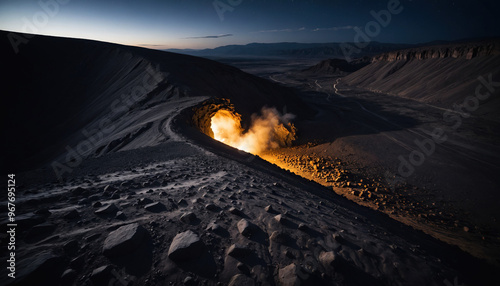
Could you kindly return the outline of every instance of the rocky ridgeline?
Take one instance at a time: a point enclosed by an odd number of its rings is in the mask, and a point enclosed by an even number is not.
[[[417,60],[443,58],[457,58],[470,60],[470,59],[481,56],[500,55],[500,40],[491,40],[486,41],[458,44],[451,44],[430,46],[415,48],[405,49],[381,54],[373,57],[371,62],[404,60]]]

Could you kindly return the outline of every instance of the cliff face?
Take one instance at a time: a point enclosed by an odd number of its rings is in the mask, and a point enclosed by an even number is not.
[[[500,39],[498,40],[490,40],[486,41],[469,43],[440,45],[407,49],[384,53],[373,57],[371,62],[385,61],[408,60],[418,59],[416,60],[443,58],[461,58],[469,60],[481,56],[500,55]]]
[[[480,84],[479,77],[485,78],[490,76],[494,82],[500,81],[500,40],[458,44],[434,46],[401,50],[383,54],[373,57],[370,64],[361,69],[342,78],[342,83],[355,87],[416,100],[449,109],[455,104],[461,104],[467,97],[476,95],[476,87]],[[475,113],[500,122],[500,91],[498,87],[487,100],[481,103]]]

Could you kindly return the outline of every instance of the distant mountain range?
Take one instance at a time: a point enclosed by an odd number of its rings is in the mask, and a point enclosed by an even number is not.
[[[244,45],[228,45],[210,49],[203,49],[199,50],[193,49],[166,49],[165,51],[203,57],[239,57],[243,56],[248,57],[301,58],[316,58],[320,59],[331,58],[345,58],[345,52],[351,48],[358,50],[350,55],[349,58],[359,58],[367,56],[373,56],[393,51],[412,48],[474,41],[483,40],[485,39],[463,39],[456,41],[435,41],[426,43],[414,44],[381,43],[374,41],[368,43],[365,47],[359,48],[359,44],[353,43],[300,43],[292,42],[270,43],[252,43]]]
[[[343,58],[347,45],[357,48],[355,43],[346,43],[343,49],[342,43],[304,43],[285,42],[281,43],[253,43],[245,45],[231,45],[223,46],[212,49],[192,50],[194,49],[168,49],[164,51],[206,57],[236,57],[241,56],[264,57],[285,57],[308,58],[323,58],[327,57],[334,58]],[[361,49],[359,53],[353,54],[353,57],[371,56],[382,53],[397,50],[415,47],[420,45],[404,44],[394,44],[388,43],[370,42],[367,46]]]

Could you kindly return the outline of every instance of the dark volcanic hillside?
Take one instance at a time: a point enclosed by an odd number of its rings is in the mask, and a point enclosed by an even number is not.
[[[453,104],[462,102],[469,96],[475,95],[480,76],[484,79],[498,82],[500,77],[500,40],[489,40],[480,42],[442,45],[402,50],[386,53],[373,57],[371,64],[358,71],[343,78],[341,82],[351,86],[366,88],[371,90],[413,99],[451,109]],[[498,96],[500,89],[497,89],[489,98],[482,102],[474,113],[496,121],[500,120],[500,100]],[[487,75],[483,73],[489,71]]]
[[[162,130],[166,113],[172,112],[174,100],[191,106],[210,97],[229,98],[245,121],[266,104],[282,110],[285,105],[288,111],[300,116],[308,113],[291,90],[225,65],[205,59],[184,55],[91,41],[37,36],[19,47],[20,52],[15,54],[9,43],[6,32],[1,32],[2,64],[7,76],[2,78],[2,85],[8,88],[2,98],[2,129],[5,135],[17,139],[4,141],[3,163],[10,171],[31,169],[59,156],[64,161],[67,154],[76,151],[84,157],[154,145],[169,139]],[[77,145],[83,141],[89,143],[77,150]]]
[[[314,66],[313,66],[302,71],[307,74],[324,75],[340,75],[338,76],[346,75],[355,71],[356,71],[369,64],[371,59],[368,57],[362,57],[349,62],[345,60],[341,59],[329,59],[322,61]]]

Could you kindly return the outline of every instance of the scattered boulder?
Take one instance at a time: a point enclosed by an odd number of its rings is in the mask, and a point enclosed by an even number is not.
[[[63,217],[68,220],[71,220],[79,218],[80,216],[79,212],[75,209],[72,209],[72,210],[66,213]]]
[[[265,211],[269,213],[275,213],[277,212],[273,209],[272,205],[269,205],[265,207]]]
[[[153,203],[153,201],[151,199],[147,198],[142,198],[138,200],[138,204],[141,205],[147,205]]]
[[[211,231],[215,233],[219,233],[224,231],[224,228],[220,226],[220,225],[214,222],[211,222],[207,227],[206,229],[207,231]]]
[[[252,250],[247,247],[238,244],[234,244],[232,245],[231,245],[227,252],[227,255],[237,258],[245,257],[251,254],[252,252]]]
[[[232,214],[236,215],[241,216],[242,214],[241,210],[238,209],[234,207],[231,207],[228,211]]]
[[[196,221],[197,217],[196,216],[193,212],[186,212],[188,213],[184,213],[180,218],[180,222],[181,221],[185,223],[190,224]]]
[[[183,281],[184,285],[195,285],[196,283],[195,279],[193,277],[189,276],[187,276]]]
[[[76,188],[72,190],[71,189],[71,194],[77,196],[78,196],[87,191],[87,190],[81,187],[78,187]]]
[[[16,282],[20,285],[49,285],[54,284],[54,277],[60,277],[65,268],[64,257],[58,255],[51,251],[43,251],[33,255],[26,259],[21,260],[17,266],[18,272],[16,276]]]
[[[326,267],[333,266],[337,258],[333,251],[328,251],[330,252],[321,252],[319,256],[319,261]]]
[[[288,238],[289,238],[287,234],[281,231],[274,231],[269,238],[272,241],[277,243],[284,244],[287,242]]]
[[[228,285],[229,286],[251,286],[255,285],[255,283],[253,279],[245,275],[241,274],[235,274],[231,279]]]
[[[297,286],[304,285],[303,281],[308,279],[309,275],[306,273],[304,273],[300,266],[294,263],[291,264],[283,268],[279,268],[279,280],[281,285],[284,286]]]
[[[126,219],[126,216],[122,211],[118,211],[115,216],[116,219],[122,220]]]
[[[302,231],[307,231],[309,228],[306,224],[302,223],[301,222],[298,226],[298,229]]]
[[[256,231],[256,226],[252,223],[245,219],[241,219],[237,224],[238,229],[240,233],[244,236],[249,237]]]
[[[190,230],[177,234],[174,238],[170,246],[168,253],[169,258],[176,262],[180,262],[197,258],[201,255],[204,248],[204,244],[203,243],[197,234]]]
[[[210,211],[216,211],[220,210],[220,208],[214,204],[208,204],[205,206],[205,210],[206,209]]]
[[[119,209],[118,208],[114,203],[110,204],[100,208],[94,212],[95,214],[100,215],[106,215],[113,216],[117,213]]]
[[[277,215],[274,218],[275,220],[281,224],[285,224],[289,221],[281,214]]]
[[[60,280],[62,285],[71,285],[74,280],[76,279],[77,275],[76,271],[72,269],[66,269],[61,276]]]
[[[160,212],[166,210],[166,209],[165,205],[160,202],[152,202],[154,203],[147,204],[144,208],[147,210],[151,212]]]
[[[109,280],[111,276],[111,272],[113,268],[111,265],[107,265],[99,267],[93,270],[90,279],[94,285],[106,285]]]
[[[141,243],[147,233],[146,229],[136,223],[132,223],[134,224],[125,225],[110,233],[105,240],[103,246],[103,254],[108,257],[113,256],[119,256],[130,252],[137,248]]]

